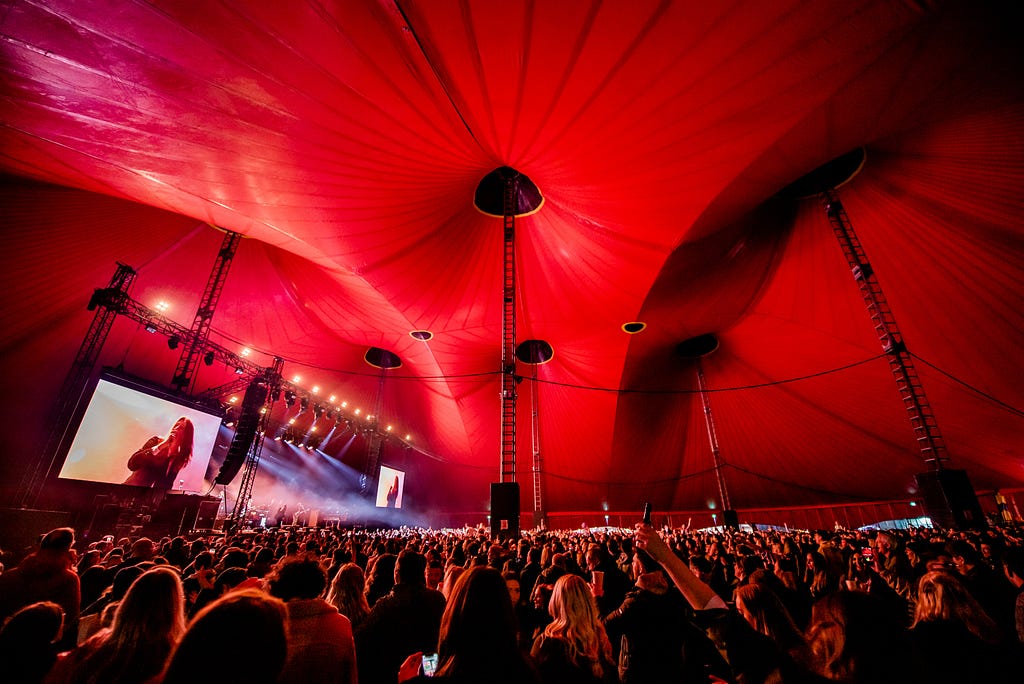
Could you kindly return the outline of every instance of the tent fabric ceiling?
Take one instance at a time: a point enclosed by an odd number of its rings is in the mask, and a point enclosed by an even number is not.
[[[472,206],[477,183],[496,167],[510,166],[531,177],[545,197],[541,210],[517,220],[518,338],[548,340],[555,358],[535,370],[546,505],[552,511],[631,510],[648,497],[662,510],[704,508],[717,492],[693,362],[674,353],[679,341],[714,332],[722,347],[703,360],[733,505],[741,508],[905,497],[923,461],[860,295],[819,202],[780,199],[779,190],[837,155],[863,146],[867,162],[839,192],[912,351],[953,460],[982,488],[1024,485],[1020,443],[1024,419],[1024,107],[1020,48],[1009,6],[946,2],[769,3],[380,1],[216,2],[0,0],[0,170],[8,175],[3,190],[5,327],[0,334],[3,370],[20,388],[0,401],[26,428],[11,453],[36,451],[47,411],[90,319],[82,304],[121,260],[140,271],[133,295],[142,302],[173,301],[172,318],[189,324],[225,228],[245,235],[213,321],[216,342],[254,348],[259,363],[281,355],[288,371],[370,407],[380,386],[379,373],[361,360],[367,347],[387,348],[404,362],[385,380],[383,411],[414,440],[438,487],[447,507],[478,509],[499,472],[502,223]],[[124,321],[115,330],[103,358],[155,377],[169,377],[177,356]],[[519,479],[530,493],[533,368],[523,367],[519,406]],[[213,387],[229,379],[209,368],[199,381]],[[620,330],[630,320],[648,324],[637,336]],[[407,335],[418,328],[435,333],[428,343]]]

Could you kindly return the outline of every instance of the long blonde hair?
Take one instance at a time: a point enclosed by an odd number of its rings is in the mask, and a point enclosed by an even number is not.
[[[364,591],[365,582],[363,570],[356,563],[346,563],[338,571],[330,585],[326,601],[338,609],[341,614],[346,616],[354,626],[358,626],[369,613],[370,609]]]
[[[737,610],[756,631],[768,637],[778,646],[800,663],[810,662],[810,650],[805,637],[796,624],[785,606],[774,592],[767,586],[757,583],[738,586],[734,593],[734,600]]]
[[[155,567],[141,574],[131,585],[124,597],[117,606],[112,626],[102,645],[94,654],[94,659],[101,664],[86,681],[142,681],[160,673],[166,660],[185,631],[184,593],[178,573],[167,567]]]
[[[999,630],[995,623],[956,577],[946,572],[932,571],[923,575],[918,584],[918,596],[912,628],[923,622],[942,620],[958,622],[979,638],[990,643],[999,642]]]
[[[589,662],[595,676],[601,677],[603,673],[602,661],[611,662],[611,646],[599,615],[594,596],[585,581],[575,574],[566,574],[559,578],[555,583],[548,609],[553,620],[543,631],[544,636],[561,640],[565,642],[570,659],[577,664]]]

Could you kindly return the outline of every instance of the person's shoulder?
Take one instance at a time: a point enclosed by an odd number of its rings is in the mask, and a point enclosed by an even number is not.
[[[328,615],[334,613],[338,613],[337,608],[320,598],[315,598],[311,599],[293,599],[285,603],[287,613],[289,618]]]
[[[403,597],[403,600],[412,600],[417,602],[428,601],[437,601],[446,602],[443,593],[424,584],[396,584],[392,593],[388,596],[396,596]]]
[[[7,587],[15,584],[21,580],[25,572],[21,564],[6,570],[0,573],[0,587]]]
[[[563,656],[568,653],[567,643],[563,639],[541,632],[535,639],[530,653],[539,660],[544,660],[548,658],[559,657]]]
[[[380,597],[372,604],[371,609],[368,615],[374,617],[391,613],[407,602],[406,595],[402,590],[398,590],[396,585],[392,590]]]
[[[622,601],[620,609],[630,609],[648,599],[647,595],[649,593],[633,585],[625,594]]]
[[[431,600],[445,604],[447,600],[442,592],[436,589],[428,587],[424,587],[425,595],[429,596]]]

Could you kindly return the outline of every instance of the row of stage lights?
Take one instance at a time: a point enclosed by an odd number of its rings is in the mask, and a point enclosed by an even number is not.
[[[174,350],[178,348],[183,341],[180,335],[175,333],[168,336],[167,341],[167,345],[169,349]],[[163,315],[170,309],[170,304],[163,300],[159,300],[152,308]],[[216,357],[214,351],[207,351],[203,356],[203,363],[207,366],[211,366],[215,363]],[[156,324],[150,322],[145,324],[144,328],[146,332],[153,334],[159,331]],[[243,364],[238,363],[237,365],[233,365],[235,374],[240,375],[244,375],[246,371]],[[248,357],[251,353],[250,348],[243,348],[236,358],[240,361],[243,358]]]
[[[348,408],[348,401],[337,402],[336,395],[330,395],[327,399],[327,405],[314,401],[322,389],[315,384],[309,391],[313,398],[314,424],[311,428],[315,431],[317,421],[324,416],[329,420],[335,420],[335,426],[345,421],[351,426],[358,421],[365,423],[361,426],[362,432],[369,432],[375,429],[376,417],[372,415],[361,416],[361,408],[355,408],[349,418],[344,418],[344,410]],[[299,416],[308,409],[311,402],[310,396],[300,394],[293,389],[283,390],[283,397],[288,408],[293,407],[297,401],[300,405]],[[165,315],[172,306],[165,300],[159,300],[153,309]],[[183,340],[176,334],[168,337],[167,344],[170,349],[176,349]],[[213,351],[207,351],[202,360],[208,366],[214,365],[215,357]],[[244,346],[238,354],[238,359],[248,359],[253,351],[249,348]],[[386,425],[381,433],[388,436],[395,433],[394,426]],[[302,379],[298,374],[291,378],[291,385],[297,388]],[[244,365],[238,365],[233,369],[237,375],[245,375]],[[154,325],[146,325],[146,331],[154,334],[157,330]],[[236,405],[240,399],[233,395],[229,400],[230,405]],[[408,445],[412,440],[411,434],[406,434],[402,440]],[[234,422],[229,415],[225,420],[225,425],[230,427]],[[295,416],[289,420],[289,425],[293,425],[295,421]]]
[[[366,433],[371,432],[377,429],[377,417],[372,414],[365,414],[358,407],[351,410],[350,414],[346,415],[346,411],[349,406],[347,401],[337,402],[336,395],[331,395],[327,400],[327,404],[311,402],[310,396],[301,396],[293,390],[289,389],[282,392],[282,397],[287,408],[291,408],[298,404],[300,411],[286,421],[288,431],[296,423],[298,418],[312,408],[314,419],[309,429],[314,434],[318,428],[317,423],[323,418],[333,422],[334,427],[347,423],[350,428]],[[393,425],[388,424],[380,432],[387,437],[396,433]],[[230,397],[229,402],[231,406],[237,405],[240,400],[237,395]],[[402,441],[408,444],[412,441],[412,434],[405,434]],[[319,388],[314,387],[313,391],[318,392]],[[265,406],[260,412],[266,412]],[[229,428],[232,422],[226,422]]]

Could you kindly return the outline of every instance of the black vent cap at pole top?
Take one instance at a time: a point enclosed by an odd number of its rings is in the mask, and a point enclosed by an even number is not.
[[[534,213],[540,209],[544,202],[541,192],[529,177],[509,167],[499,167],[482,178],[477,187],[474,196],[474,206],[483,213],[491,216],[504,217],[504,195],[506,178],[517,177],[517,183],[514,208],[514,216],[524,216]]]

